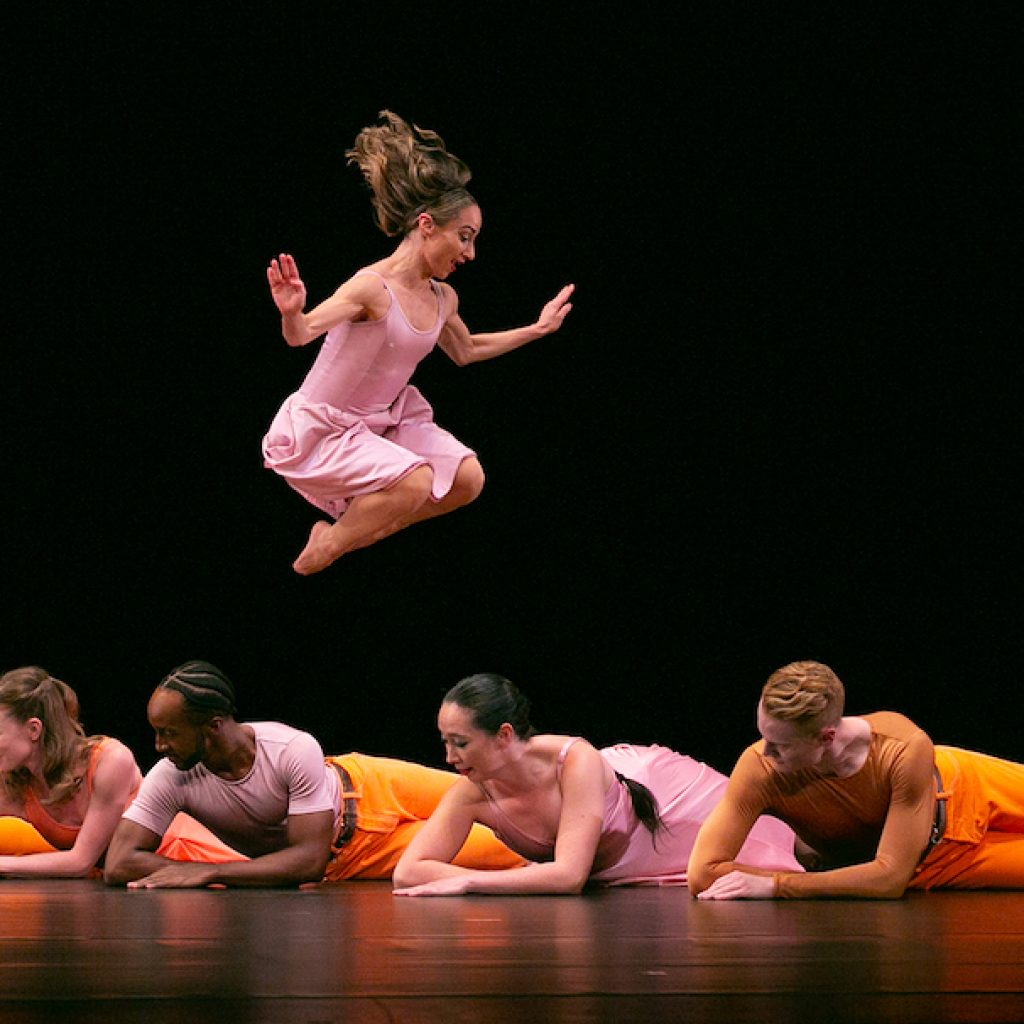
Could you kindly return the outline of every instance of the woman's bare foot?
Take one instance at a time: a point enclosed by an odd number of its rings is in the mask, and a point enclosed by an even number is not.
[[[293,568],[298,574],[309,575],[322,570],[334,562],[343,553],[332,548],[326,535],[330,533],[333,525],[325,521],[318,521],[312,527],[306,544],[293,564]]]

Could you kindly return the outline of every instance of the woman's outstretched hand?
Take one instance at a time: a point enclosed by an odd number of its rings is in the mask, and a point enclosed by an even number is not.
[[[558,294],[543,307],[535,326],[545,334],[553,333],[559,329],[572,308],[572,304],[568,301],[575,288],[575,284],[569,284],[562,288]]]
[[[279,257],[271,260],[267,270],[267,278],[273,300],[282,316],[294,315],[302,312],[305,307],[307,295],[305,286],[300,277],[295,260],[291,255],[282,253]]]
[[[393,895],[418,897],[425,896],[443,896],[462,895],[470,892],[470,879],[463,874],[439,879],[418,885],[393,890]]]

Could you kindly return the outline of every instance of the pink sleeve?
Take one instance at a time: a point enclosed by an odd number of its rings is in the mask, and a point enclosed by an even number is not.
[[[146,775],[135,799],[124,813],[123,817],[136,823],[159,836],[164,834],[177,813],[183,809],[182,794],[178,771],[164,758],[156,764]]]
[[[298,733],[287,745],[281,756],[280,769],[287,782],[288,796],[288,814],[305,814],[326,811],[339,812],[338,785],[336,773],[325,761],[322,749],[317,741],[308,733]]]

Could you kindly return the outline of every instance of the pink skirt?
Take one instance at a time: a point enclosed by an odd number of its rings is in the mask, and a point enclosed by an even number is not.
[[[388,489],[417,467],[429,465],[433,473],[431,500],[440,501],[450,490],[461,461],[476,454],[433,421],[433,410],[414,385],[407,385],[388,409],[361,415],[309,400],[300,392],[293,393],[282,405],[263,440],[264,465],[284,478],[295,491],[333,518],[339,518],[353,497]]]

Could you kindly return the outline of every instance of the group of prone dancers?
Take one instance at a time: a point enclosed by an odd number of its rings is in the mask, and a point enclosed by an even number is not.
[[[1024,888],[1024,765],[952,747],[937,746],[905,716],[891,712],[844,716],[844,687],[829,667],[814,661],[794,662],[773,673],[762,689],[756,717],[761,738],[743,751],[730,778],[668,747],[621,744],[598,750],[581,737],[534,733],[525,696],[503,676],[482,673],[461,680],[444,696],[437,722],[451,772],[357,752],[326,757],[314,736],[281,723],[238,721],[234,686],[223,672],[205,661],[189,661],[158,684],[146,708],[161,759],[143,778],[132,752],[115,738],[85,735],[74,690],[36,666],[17,669],[0,676],[0,875],[7,877],[91,877],[131,888],[304,885],[348,879],[392,879],[396,895],[577,894],[587,885],[684,884],[700,899],[841,897],[896,898],[908,888]]]
[[[234,688],[224,674],[206,662],[189,662],[167,675],[149,701],[148,714],[162,758],[144,779],[130,750],[113,738],[84,735],[73,690],[37,667],[16,669],[0,679],[0,876],[88,876],[101,871],[107,882],[135,887],[288,886],[342,879],[393,879],[397,894],[577,893],[587,884],[685,883],[698,898],[897,897],[909,887],[1024,887],[1024,765],[933,744],[927,735],[899,713],[844,716],[844,689],[832,671],[818,662],[796,662],[775,672],[764,687],[758,710],[759,739],[742,754],[731,777],[665,747],[622,744],[599,750],[579,737],[535,734],[525,698],[506,678],[483,674],[463,679],[446,695],[437,718],[451,771],[355,753],[326,757],[313,736],[280,723],[237,721]],[[399,241],[392,253],[358,270],[325,300],[306,312],[306,290],[291,254],[271,259],[266,275],[286,343],[296,348],[325,339],[301,386],[281,404],[262,442],[264,463],[330,519],[316,522],[292,567],[305,576],[414,524],[472,503],[483,487],[483,470],[474,452],[434,422],[433,410],[410,380],[417,364],[437,346],[460,366],[505,354],[560,330],[570,311],[573,285],[564,286],[527,327],[471,334],[448,279],[475,255],[483,223],[480,207],[467,189],[470,170],[436,135],[384,110],[378,124],[362,129],[347,154],[369,186],[379,228]]]

